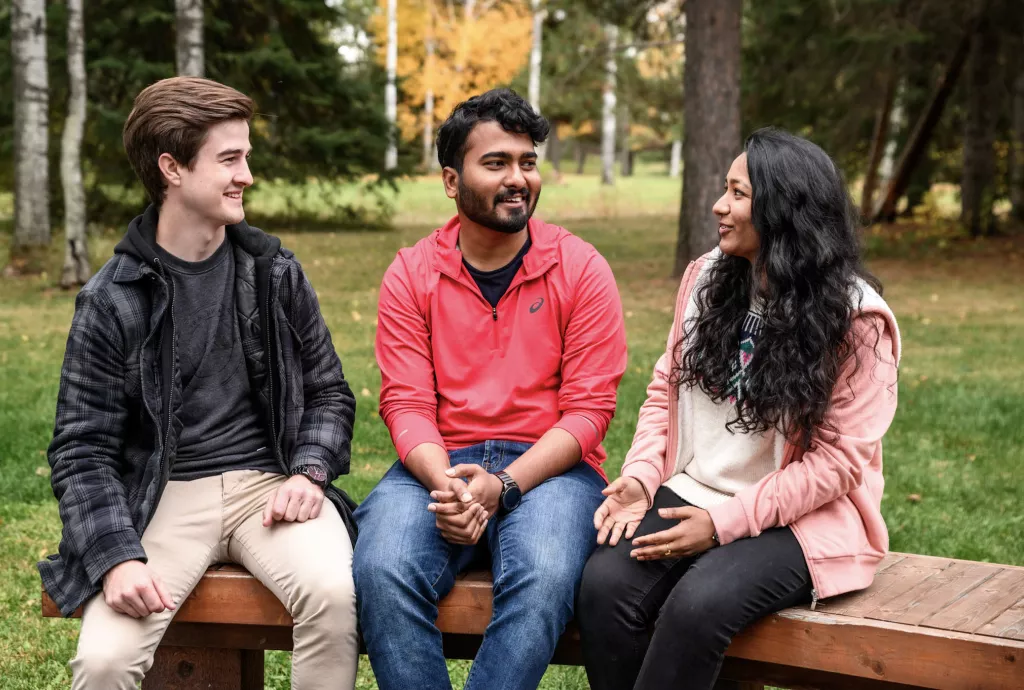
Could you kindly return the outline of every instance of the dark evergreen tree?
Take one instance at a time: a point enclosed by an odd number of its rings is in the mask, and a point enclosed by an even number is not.
[[[311,177],[347,180],[382,171],[387,128],[383,115],[383,72],[369,59],[352,64],[343,61],[330,32],[345,24],[364,25],[372,4],[355,2],[334,6],[320,0],[209,0],[206,4],[206,75],[248,93],[257,103],[257,115],[252,125],[253,169],[257,177],[300,182]],[[86,59],[89,84],[89,111],[82,155],[90,205],[89,218],[119,223],[138,206],[117,210],[125,196],[116,192],[119,187],[140,190],[124,156],[120,133],[135,96],[144,86],[175,74],[174,5],[150,0],[90,0],[86,5]],[[63,103],[67,101],[66,54],[66,15],[63,3],[49,4],[49,55],[52,102]],[[0,188],[10,188],[11,78],[9,61],[0,60]],[[0,53],[10,54],[10,0],[0,0]],[[57,111],[51,112],[52,153],[57,156],[63,118]],[[55,183],[54,207],[60,208],[59,184]]]

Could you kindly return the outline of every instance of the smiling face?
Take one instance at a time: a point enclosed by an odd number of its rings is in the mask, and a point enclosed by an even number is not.
[[[447,195],[455,200],[460,211],[466,218],[483,227],[499,232],[513,234],[523,230],[536,207],[541,191],[541,177],[537,167],[537,155],[530,135],[505,131],[496,121],[484,121],[476,125],[467,137],[461,172],[449,167],[444,168],[443,176]]]
[[[169,154],[162,154],[160,162],[168,187],[164,205],[175,204],[192,216],[214,226],[219,226],[239,223],[244,219],[243,190],[254,182],[248,165],[248,156],[251,151],[248,122],[241,120],[229,120],[210,127],[190,169],[177,163]]]
[[[752,190],[747,168],[747,156],[745,152],[734,160],[726,176],[724,193],[715,204],[713,210],[719,220],[720,250],[726,254],[745,258],[753,264],[760,249],[760,237],[752,222]]]

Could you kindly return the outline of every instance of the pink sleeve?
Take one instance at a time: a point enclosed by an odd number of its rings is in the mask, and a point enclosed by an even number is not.
[[[857,357],[847,360],[836,384],[828,417],[838,433],[824,428],[812,450],[806,451],[801,458],[768,475],[756,484],[741,491],[727,501],[709,509],[721,543],[725,544],[740,538],[757,536],[766,529],[791,524],[799,518],[848,493],[861,484],[864,469],[872,461],[895,414],[897,402],[897,369],[892,336],[884,316],[872,315],[856,319],[854,326],[857,336]]]
[[[651,504],[660,485],[670,478],[674,468],[674,458],[670,458],[667,446],[669,433],[669,404],[671,371],[678,334],[681,330],[680,324],[674,320],[667,338],[666,350],[656,363],[651,381],[647,389],[647,397],[639,412],[637,426],[633,441],[624,461],[621,476],[632,476],[643,484]],[[676,299],[677,319],[685,305],[684,301],[688,299],[688,289],[691,285],[696,262],[691,262],[682,278]]]
[[[581,458],[587,458],[603,440],[615,411],[617,387],[626,367],[627,353],[625,330],[620,297],[610,267],[601,255],[592,251],[577,285],[575,297],[564,336],[561,366],[562,382],[559,391],[559,409],[562,416],[554,426],[571,434],[581,446]]]
[[[375,351],[381,374],[380,415],[390,433],[400,459],[404,462],[409,452],[419,444],[429,442],[446,447],[437,426],[437,401],[434,382],[434,370],[425,315],[419,307],[406,265],[400,254],[385,274],[380,290]]]
[[[669,380],[671,360],[670,354],[666,351],[656,363],[652,380],[647,389],[647,397],[639,412],[637,426],[633,441],[624,461],[620,476],[629,476],[638,479],[644,487],[650,503],[661,484],[669,478],[670,474],[667,470],[667,442],[669,419],[668,409],[669,393]]]

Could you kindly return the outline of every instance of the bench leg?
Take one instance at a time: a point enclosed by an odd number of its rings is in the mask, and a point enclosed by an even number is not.
[[[262,690],[264,686],[264,659],[262,650],[255,650],[161,646],[156,651],[153,665],[143,682],[143,690],[181,690],[203,688],[214,690]]]

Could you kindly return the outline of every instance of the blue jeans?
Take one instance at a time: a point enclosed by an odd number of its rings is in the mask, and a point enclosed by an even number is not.
[[[573,610],[583,568],[597,541],[592,516],[602,500],[604,482],[594,469],[582,462],[566,473],[547,480],[524,495],[521,504],[508,515],[492,518],[476,546],[453,545],[443,539],[435,524],[435,516],[425,508],[431,501],[428,490],[397,461],[354,513],[359,529],[353,564],[360,623],[366,648],[380,689],[451,689],[442,648],[442,637],[435,625],[439,602],[453,587],[456,575],[476,563],[490,559],[494,585],[493,614],[465,686],[469,690],[499,690],[537,687]],[[450,452],[450,464],[473,463],[493,472],[505,468],[529,448],[530,444],[505,441],[490,441]]]

